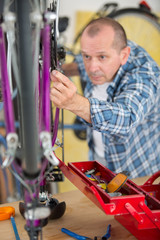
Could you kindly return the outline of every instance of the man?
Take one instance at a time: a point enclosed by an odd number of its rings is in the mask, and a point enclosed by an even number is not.
[[[84,30],[81,37],[81,52],[84,64],[81,62],[78,63],[78,69],[82,77],[85,76],[87,83],[84,93],[85,97],[78,94],[75,85],[64,75],[56,70],[51,73],[51,79],[53,82],[53,86],[51,90],[50,98],[57,107],[66,109],[81,117],[88,127],[87,132],[90,151],[90,160],[95,160],[99,161],[111,170],[115,172],[130,171],[130,177],[133,178],[152,174],[160,169],[160,74],[160,70],[158,66],[143,48],[130,41],[127,42],[126,35],[121,25],[117,22],[109,18],[100,18],[89,23]]]

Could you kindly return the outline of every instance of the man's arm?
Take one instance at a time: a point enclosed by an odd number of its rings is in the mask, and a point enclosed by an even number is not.
[[[73,82],[70,81],[66,76],[59,72],[54,70],[51,74],[51,79],[53,82],[53,86],[51,89],[50,94],[50,98],[54,105],[59,108],[68,110],[72,112],[82,118],[86,121],[90,123],[91,123],[90,108],[90,103],[88,99],[82,96],[77,93],[77,89]]]

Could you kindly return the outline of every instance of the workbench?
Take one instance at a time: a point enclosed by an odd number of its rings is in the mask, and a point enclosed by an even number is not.
[[[67,206],[65,214],[60,218],[56,220],[49,220],[48,224],[43,229],[43,240],[72,240],[73,238],[61,232],[61,228],[66,228],[81,235],[84,235],[91,238],[94,238],[94,236],[103,236],[106,232],[108,224],[111,224],[111,234],[112,240],[135,240],[136,238],[132,235],[121,225],[113,218],[115,216],[107,215],[102,211],[95,205],[82,193],[78,190],[62,193],[57,194],[52,197],[56,198],[60,202],[65,201]],[[1,206],[11,206],[15,208],[16,215],[15,216],[15,220],[20,238],[22,240],[29,240],[27,233],[24,229],[25,221],[19,212],[18,207],[18,202],[13,203],[9,203],[0,205]],[[5,240],[14,240],[15,238],[14,232],[12,227],[11,220],[6,220],[4,221],[0,221],[0,239]],[[142,178],[138,178],[133,181],[139,185],[144,183],[149,177],[144,177]]]

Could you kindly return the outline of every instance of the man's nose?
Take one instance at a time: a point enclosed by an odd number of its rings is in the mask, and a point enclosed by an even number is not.
[[[99,68],[99,63],[96,59],[92,59],[90,62],[89,69],[90,72],[94,72],[98,70]]]

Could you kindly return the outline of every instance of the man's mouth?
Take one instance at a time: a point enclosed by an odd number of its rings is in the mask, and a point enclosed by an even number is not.
[[[98,74],[90,74],[90,77],[96,79],[97,77],[97,79],[102,77],[102,75]]]
[[[96,81],[97,81],[101,80],[102,76],[100,75],[90,75],[91,80]]]

